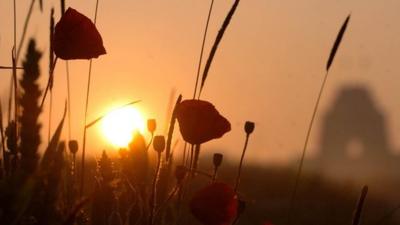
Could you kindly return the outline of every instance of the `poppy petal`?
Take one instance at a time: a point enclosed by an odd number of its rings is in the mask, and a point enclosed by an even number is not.
[[[196,192],[190,202],[190,208],[193,215],[202,223],[206,225],[220,225],[231,224],[237,215],[238,202],[236,193],[230,186],[224,183],[220,182],[216,182],[209,185]]]
[[[228,120],[221,115],[212,104],[206,101],[198,100],[185,100],[180,103],[177,108],[177,117],[179,124],[180,130],[184,140],[191,144],[201,144],[210,140],[222,137],[225,133],[231,130],[231,126]]]
[[[76,59],[90,59],[99,57],[99,56],[107,53],[103,45],[102,37],[91,20],[85,16],[74,9],[68,7],[68,9],[61,18],[59,22],[56,24],[53,42],[54,46],[54,51],[57,57],[65,60]]]

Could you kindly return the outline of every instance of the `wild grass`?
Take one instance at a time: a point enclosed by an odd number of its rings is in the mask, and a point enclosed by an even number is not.
[[[223,180],[234,181],[232,186],[234,207],[229,223],[211,224],[206,225],[261,224],[268,222],[290,225],[294,220],[297,225],[308,224],[312,221],[329,223],[328,219],[330,211],[334,209],[340,211],[339,218],[332,219],[333,223],[353,220],[352,225],[360,225],[363,216],[372,216],[367,213],[366,197],[368,188],[364,187],[352,217],[350,204],[354,199],[353,189],[341,189],[322,178],[308,174],[302,179],[302,170],[311,132],[330,69],[340,45],[350,19],[350,14],[340,29],[327,61],[326,72],[313,111],[310,123],[308,127],[299,167],[296,171],[268,170],[260,168],[243,167],[250,135],[254,131],[255,124],[249,121],[244,124],[243,133],[245,140],[239,164],[231,165],[223,161],[224,155],[214,152],[212,159],[204,157],[201,150],[204,143],[184,143],[183,147],[175,145],[181,140],[173,133],[177,131],[178,110],[184,100],[182,94],[177,98],[168,122],[168,132],[166,136],[155,135],[156,125],[155,120],[148,124],[149,140],[140,132],[134,134],[128,147],[119,149],[117,156],[103,152],[100,158],[93,162],[86,159],[87,130],[103,119],[103,115],[90,122],[87,121],[91,87],[93,60],[89,62],[88,76],[85,99],[83,137],[80,159],[75,159],[78,152],[78,142],[71,137],[71,116],[71,109],[69,67],[67,61],[67,100],[62,118],[53,134],[51,132],[52,86],[57,57],[54,58],[54,10],[51,11],[49,33],[50,44],[49,61],[49,79],[40,104],[41,92],[38,82],[40,74],[39,61],[43,53],[38,51],[34,40],[30,40],[22,67],[18,67],[18,60],[36,0],[32,0],[26,17],[19,44],[16,46],[16,1],[14,1],[14,44],[12,54],[12,66],[2,66],[0,69],[12,69],[12,82],[10,89],[14,96],[14,106],[10,95],[8,127],[3,127],[3,110],[0,102],[0,126],[2,155],[0,185],[0,224],[82,225],[87,224],[114,225],[150,225],[197,224],[188,207],[190,201],[200,188]],[[193,101],[198,102],[220,43],[238,7],[240,0],[235,0],[227,14],[217,34],[204,67],[199,88],[203,57],[214,1],[211,0],[202,40],[193,96]],[[50,105],[48,143],[43,155],[39,155],[39,146],[41,142],[39,117],[48,89],[50,93]],[[323,216],[309,215],[308,206],[315,207],[313,200],[319,200],[326,210]],[[62,141],[62,133],[66,116],[69,124],[68,142]],[[294,173],[296,182],[290,199],[287,195]],[[376,210],[384,203],[372,198],[371,202]],[[380,220],[381,224],[396,213],[396,208]],[[97,21],[99,1],[97,0],[93,22]],[[61,14],[65,13],[65,1],[61,0]],[[306,197],[304,189],[317,190]],[[300,208],[294,208],[295,202],[305,205]],[[23,69],[22,77],[18,79],[18,69]],[[43,1],[39,0],[39,9],[43,11]],[[182,160],[177,159],[178,151],[182,152]],[[121,107],[135,104],[140,101],[133,101]],[[289,211],[287,215],[283,215],[289,204]],[[296,199],[298,192],[302,193],[301,198]],[[300,180],[307,186],[300,187]],[[12,119],[11,113],[13,106],[14,115]],[[199,163],[200,157],[204,163]]]

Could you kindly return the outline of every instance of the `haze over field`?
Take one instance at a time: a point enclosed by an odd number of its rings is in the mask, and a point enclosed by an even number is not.
[[[242,127],[245,120],[256,121],[256,130],[250,144],[247,157],[261,163],[270,162],[287,163],[299,156],[317,93],[325,71],[325,63],[336,34],[347,14],[352,12],[352,19],[332,68],[311,139],[309,155],[313,155],[319,147],[319,135],[322,119],[333,103],[337,91],[348,85],[364,86],[369,88],[373,100],[386,117],[388,138],[393,152],[400,153],[400,119],[395,116],[400,114],[399,69],[397,61],[400,57],[400,26],[399,1],[392,0],[372,1],[322,1],[318,0],[300,1],[280,1],[253,0],[242,2],[226,33],[215,58],[203,94],[203,99],[210,100],[232,122],[232,131],[223,138],[208,143],[203,147],[229,152],[229,157],[234,157],[233,151],[239,153],[244,140]],[[89,120],[93,119],[114,107],[135,100],[143,100],[137,106],[146,119],[156,117],[160,126],[164,126],[169,97],[172,90],[177,94],[182,93],[185,98],[191,98],[205,19],[209,4],[207,0],[184,1],[174,0],[166,1],[143,0],[139,1],[100,1],[97,27],[102,34],[107,54],[94,61],[91,99],[89,109]],[[88,61],[74,61],[69,64],[73,86],[72,101],[72,120],[83,121],[84,94],[87,79]],[[0,1],[0,65],[11,65],[10,55],[12,43],[12,6],[10,1]],[[35,9],[27,34],[38,39],[39,50],[48,51],[48,14],[50,5],[55,5],[56,20],[59,19],[58,1],[46,1],[43,15]],[[66,94],[65,85],[65,63],[61,62],[57,65],[54,91],[55,107],[53,116],[55,124],[60,119]],[[205,52],[209,52],[210,46],[232,1],[216,1]],[[103,148],[112,148],[107,142],[92,140],[104,140],[98,127],[89,131],[89,147],[97,156]],[[0,93],[2,104],[6,108],[10,71],[0,71]],[[95,1],[75,1],[66,2],[92,18]],[[17,1],[19,14],[17,28],[19,38],[28,4]],[[81,140],[83,124],[73,123],[72,130],[74,138]],[[42,59],[42,88],[47,80],[47,54]],[[43,120],[42,134],[44,142],[47,132],[47,122]],[[47,115],[47,106],[42,118]]]

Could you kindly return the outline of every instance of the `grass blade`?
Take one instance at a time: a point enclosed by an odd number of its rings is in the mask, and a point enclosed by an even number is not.
[[[332,63],[335,57],[336,53],[338,49],[342,39],[347,27],[351,15],[349,14],[346,19],[341,28],[337,36],[333,46],[330,53],[327,63],[326,68],[327,72],[329,70]]]
[[[220,41],[221,41],[226,30],[230,22],[232,17],[235,12],[240,0],[235,0],[235,1],[227,15],[224,21],[222,26],[219,31],[216,38],[211,50],[208,58],[203,72],[201,84],[199,92],[199,98],[200,96],[206,79],[214,57],[219,45]]]
[[[43,0],[39,0],[39,7],[41,12],[43,12]]]
[[[179,95],[179,96],[174,107],[173,112],[171,118],[170,125],[168,133],[167,141],[166,146],[166,161],[168,162],[170,158],[171,147],[172,137],[176,120],[176,111],[177,107],[180,103],[182,99],[182,95]]]
[[[200,74],[201,67],[202,63],[204,48],[207,35],[209,23],[211,16],[212,11],[214,3],[214,0],[211,0],[210,6],[207,19],[205,28],[203,36],[202,44],[200,54],[196,79],[194,90],[193,99],[195,99],[197,91],[198,81]]]
[[[362,212],[365,201],[368,191],[368,186],[364,186],[361,193],[359,200],[357,204],[353,218],[353,220],[352,225],[358,225],[360,224]]]
[[[50,163],[56,154],[58,145],[62,131],[67,109],[67,103],[65,103],[65,106],[62,118],[55,132],[52,137],[46,150],[43,156],[41,163],[41,167],[43,168]]]
[[[1,139],[2,155],[2,161],[4,166],[6,155],[5,157],[6,153],[5,140],[4,133],[3,118],[2,105],[0,101],[0,135]],[[1,167],[4,168],[4,167],[5,166]]]
[[[89,128],[94,125],[101,120],[106,116],[112,111],[126,107],[130,105],[136,104],[137,103],[141,101],[142,100],[136,100],[138,101],[133,101],[131,102],[116,108],[105,114],[97,118],[91,122],[86,125],[86,129]]]
[[[61,7],[61,15],[64,15],[65,11],[65,0],[61,0],[61,5],[60,3]]]
[[[85,163],[86,143],[86,134],[87,130],[86,126],[87,120],[87,115],[89,104],[90,86],[91,82],[92,66],[93,59],[90,59],[89,63],[88,78],[86,90],[85,110],[84,115],[84,124],[85,126],[83,130],[82,152],[81,165],[81,181],[80,185],[79,196],[82,197],[83,195],[84,186],[85,172]],[[94,21],[93,21],[96,26],[98,12],[99,0],[96,0],[95,10]]]
[[[15,47],[13,47],[12,52],[12,67],[13,65],[12,74],[14,86],[14,119],[16,124],[15,135],[16,139],[15,140],[15,146],[17,146],[18,140],[18,136],[19,134],[18,129],[19,111],[18,87],[17,79],[16,60],[16,54]]]
[[[319,91],[310,122],[308,127],[300,161],[296,176],[294,188],[291,196],[287,219],[287,225],[291,225],[292,213],[294,209],[294,204],[297,193],[297,191],[300,181],[303,167],[307,149],[311,133],[318,109],[319,105],[323,92],[329,73],[329,69],[335,55],[344,33],[350,18],[350,14],[346,19],[346,20],[338,34],[337,38],[331,51],[330,56],[328,60],[327,69]]]

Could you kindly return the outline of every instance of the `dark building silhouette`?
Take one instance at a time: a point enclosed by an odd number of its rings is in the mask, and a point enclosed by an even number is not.
[[[387,126],[384,114],[376,105],[367,88],[362,86],[352,86],[342,88],[338,93],[336,98],[326,114],[323,117],[320,144],[319,155],[315,163],[320,171],[324,173],[333,176],[353,178],[380,177],[392,177],[399,169],[400,159],[394,155],[387,136]]]

